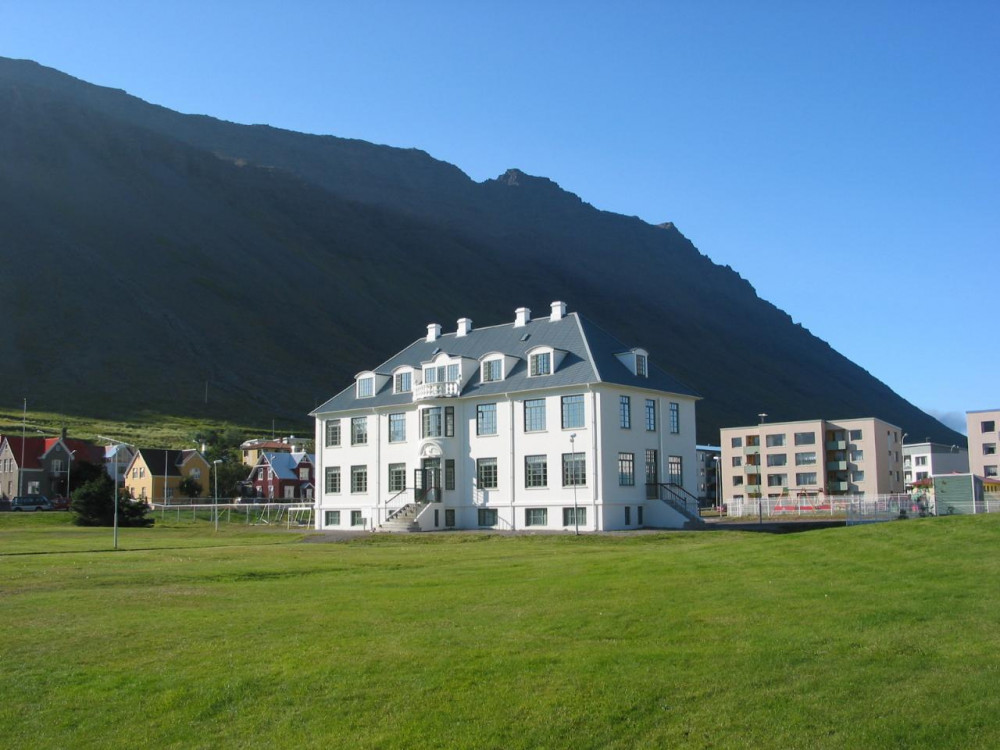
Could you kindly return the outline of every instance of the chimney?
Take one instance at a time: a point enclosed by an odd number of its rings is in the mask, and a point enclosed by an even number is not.
[[[551,303],[551,311],[550,322],[554,322],[563,319],[566,314],[566,303],[559,301],[555,301]]]
[[[472,331],[472,321],[468,318],[460,318],[457,322],[457,326],[456,337],[463,337]]]
[[[516,308],[515,315],[516,315],[514,327],[522,327],[528,324],[531,318],[531,312],[529,308],[525,307]]]
[[[438,324],[428,324],[427,331],[426,342],[434,342],[440,337],[441,333],[441,326]]]

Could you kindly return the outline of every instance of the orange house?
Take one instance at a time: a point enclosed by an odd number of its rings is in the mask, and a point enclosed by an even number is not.
[[[196,498],[210,497],[210,465],[201,453],[195,450],[143,449],[138,450],[125,470],[124,483],[133,498],[150,503],[168,503],[190,498],[180,491],[180,484],[186,479],[192,479],[201,486],[201,492]]]

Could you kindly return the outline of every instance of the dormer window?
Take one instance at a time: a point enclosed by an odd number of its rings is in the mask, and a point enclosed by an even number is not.
[[[646,355],[636,353],[636,375],[640,377],[648,377],[648,367]]]
[[[450,364],[445,366],[432,366],[424,368],[424,383],[449,382],[453,382],[459,379],[459,364]]]
[[[395,394],[412,392],[412,372],[408,371],[395,373],[393,380]]]
[[[529,377],[549,375],[552,371],[552,356],[551,352],[546,351],[530,355],[529,360]]]
[[[482,364],[482,382],[493,382],[503,380],[503,369],[502,367],[503,361],[500,359],[485,360]]]
[[[374,396],[374,376],[368,376],[358,379],[357,384],[357,398],[368,398]]]

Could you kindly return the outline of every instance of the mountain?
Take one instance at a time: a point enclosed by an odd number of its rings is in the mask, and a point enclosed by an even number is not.
[[[508,321],[520,305],[547,315],[549,302],[559,299],[631,345],[645,346],[656,363],[700,392],[699,441],[717,443],[719,426],[751,423],[765,410],[772,420],[877,416],[899,425],[910,434],[955,443],[965,439],[912,405],[766,301],[732,269],[714,264],[675,228],[598,210],[549,180],[514,170],[481,183],[421,151],[180,114],[112,89],[92,85],[29,61],[0,58],[0,300],[0,405],[19,406],[23,396],[39,410],[126,418],[144,412],[216,417],[265,424],[273,417],[298,418],[349,383],[356,372],[373,366],[423,334],[427,323],[440,322],[447,332],[461,316],[484,326]]]

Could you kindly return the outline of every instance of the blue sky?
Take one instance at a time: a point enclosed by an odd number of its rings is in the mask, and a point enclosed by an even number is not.
[[[422,149],[483,181],[513,167],[552,179],[594,206],[656,222],[671,221],[715,262],[732,266],[766,298],[912,402],[964,431],[964,411],[998,407],[996,325],[996,261],[1000,231],[1000,2],[613,2],[254,2],[0,1],[0,56],[26,58],[180,111]]]

